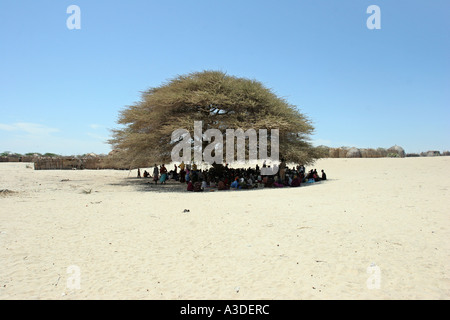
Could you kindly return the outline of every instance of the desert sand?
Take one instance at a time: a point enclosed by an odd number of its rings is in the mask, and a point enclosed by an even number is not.
[[[294,299],[450,299],[450,222],[449,215],[450,157],[431,158],[377,159],[323,159],[306,169],[325,170],[330,180],[298,188],[193,193],[183,192],[169,192],[147,184],[148,180],[136,179],[136,171],[91,170],[75,171],[35,171],[26,163],[0,163],[0,189],[13,191],[0,193],[0,299]]]

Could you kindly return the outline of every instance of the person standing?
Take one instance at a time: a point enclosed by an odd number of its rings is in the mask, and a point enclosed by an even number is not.
[[[162,164],[160,170],[161,177],[160,180],[161,184],[165,184],[165,182],[167,178],[167,169],[166,169],[164,164]]]
[[[279,166],[280,176],[281,181],[283,181],[284,183],[286,171],[286,164],[285,159],[282,159],[282,160]]]
[[[184,183],[186,180],[185,181],[186,171],[183,169],[185,168],[181,169],[180,170],[180,183]]]
[[[156,185],[159,178],[159,170],[157,165],[155,164],[153,171],[153,179],[155,182]]]

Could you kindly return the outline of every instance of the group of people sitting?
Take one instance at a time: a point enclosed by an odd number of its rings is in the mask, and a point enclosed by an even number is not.
[[[302,164],[292,168],[288,168],[284,160],[282,160],[274,175],[263,175],[261,170],[257,164],[255,168],[229,168],[228,165],[220,165],[214,164],[207,170],[198,169],[196,164],[188,165],[183,162],[179,165],[174,165],[174,169],[168,172],[164,164],[159,167],[156,164],[153,170],[153,182],[158,183],[165,184],[168,179],[172,179],[179,182],[187,185],[187,191],[199,192],[210,189],[227,190],[235,190],[261,188],[299,187],[303,183],[309,183],[328,179],[323,169],[320,176],[316,169],[305,172],[305,168]],[[145,170],[143,178],[150,178],[150,174]],[[270,166],[266,166],[264,162],[263,168],[270,169]],[[140,177],[140,170],[138,170],[138,177]]]
[[[159,168],[155,163],[155,165],[153,171],[153,181],[157,184],[159,180],[161,184],[165,184],[166,180],[170,179],[167,169],[163,163]],[[145,178],[151,178],[150,174],[145,170],[143,174],[144,179]],[[141,173],[139,168],[138,171],[138,178],[141,178]],[[176,170],[176,166],[175,164],[175,168]]]

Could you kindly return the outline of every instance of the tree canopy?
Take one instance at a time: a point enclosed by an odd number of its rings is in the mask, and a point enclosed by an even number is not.
[[[231,76],[219,71],[204,71],[179,76],[164,83],[158,87],[151,88],[143,93],[141,101],[120,111],[118,122],[123,128],[112,130],[113,134],[111,141],[115,157],[126,162],[132,167],[151,166],[156,163],[171,163],[171,152],[175,142],[171,140],[172,133],[178,129],[187,129],[193,137],[194,121],[203,121],[203,132],[209,129],[219,129],[225,135],[225,129],[241,129],[245,131],[249,129],[267,129],[269,138],[271,129],[279,129],[279,148],[280,156],[290,162],[308,164],[318,158],[318,154],[309,141],[309,136],[313,131],[313,127],[309,119],[298,111],[297,107],[276,95],[259,81]]]

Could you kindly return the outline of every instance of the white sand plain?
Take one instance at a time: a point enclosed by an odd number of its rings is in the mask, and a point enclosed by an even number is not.
[[[0,188],[18,192],[0,196],[0,299],[299,299],[450,299],[450,157],[430,158],[379,159],[322,159],[310,168],[324,169],[331,180],[300,188],[198,193],[151,192],[145,181],[134,178],[137,172],[105,170],[65,171],[35,171],[23,163],[0,163]]]

